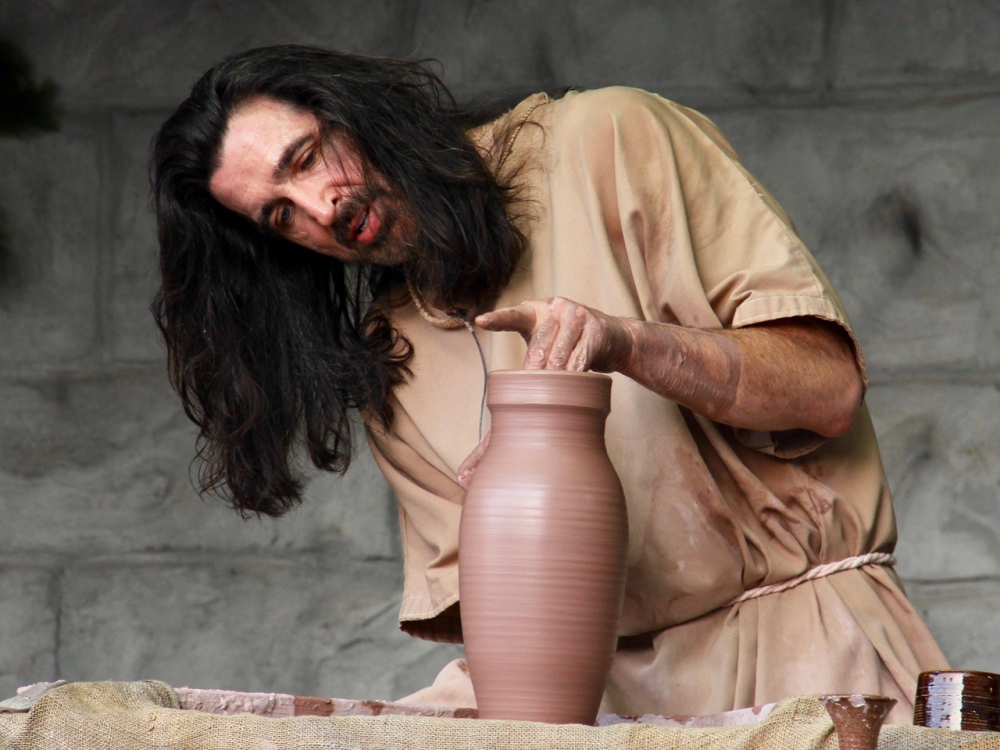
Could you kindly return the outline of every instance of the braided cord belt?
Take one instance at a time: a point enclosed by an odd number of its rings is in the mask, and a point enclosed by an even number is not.
[[[831,575],[845,570],[854,569],[869,565],[880,565],[891,566],[895,565],[896,560],[891,554],[879,552],[871,552],[863,555],[851,557],[838,561],[817,566],[798,576],[779,583],[758,587],[747,591],[728,602],[727,607],[774,593],[782,592],[806,582]]]

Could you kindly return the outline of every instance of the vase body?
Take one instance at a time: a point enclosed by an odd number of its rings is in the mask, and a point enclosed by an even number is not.
[[[489,375],[488,403],[492,420],[490,444],[467,490],[460,527],[459,574],[463,636],[480,718],[592,724],[595,720],[615,650],[618,622],[624,593],[628,534],[626,506],[620,482],[604,448],[604,423],[610,408],[611,379],[605,375],[560,371],[498,371]]]

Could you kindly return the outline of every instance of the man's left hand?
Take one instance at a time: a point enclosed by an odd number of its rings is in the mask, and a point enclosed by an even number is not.
[[[516,306],[504,308],[478,316],[475,322],[482,328],[492,331],[514,331],[521,334],[528,346],[524,362],[524,369],[562,369],[580,371],[593,370],[601,372],[619,371],[625,368],[632,354],[633,342],[625,320],[607,315],[565,298],[555,297],[546,300],[528,300]]]

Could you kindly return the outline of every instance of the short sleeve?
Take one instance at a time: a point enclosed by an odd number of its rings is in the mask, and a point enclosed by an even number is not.
[[[585,163],[582,175],[602,206],[608,231],[621,236],[619,267],[629,276],[648,319],[706,328],[714,327],[737,328],[790,317],[813,316],[837,323],[850,337],[861,374],[866,377],[863,357],[844,309],[830,283],[773,197],[746,171],[730,144],[713,124],[702,115],[646,92],[624,88],[610,88],[579,95],[566,119],[570,146]]]

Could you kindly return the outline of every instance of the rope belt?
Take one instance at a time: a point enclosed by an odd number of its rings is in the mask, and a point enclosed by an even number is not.
[[[863,555],[851,557],[838,561],[817,566],[798,576],[779,583],[758,587],[747,591],[733,599],[726,606],[731,606],[770,594],[782,592],[797,586],[802,583],[820,578],[846,570],[858,568],[869,565],[880,565],[891,566],[895,565],[896,560],[891,554],[879,552],[871,552]]]

